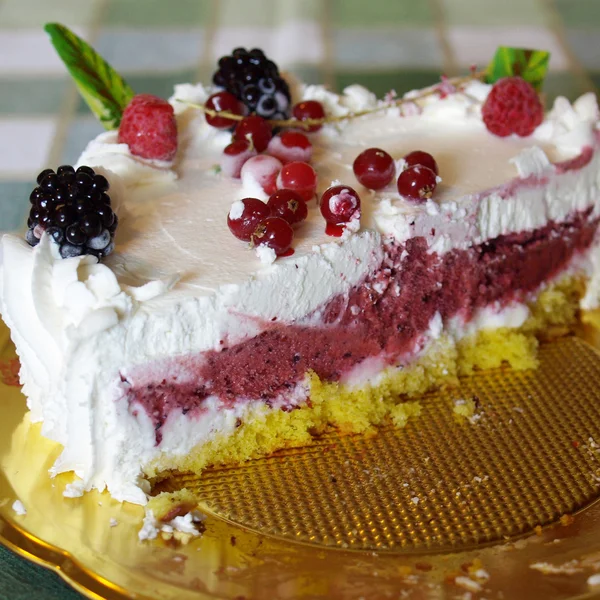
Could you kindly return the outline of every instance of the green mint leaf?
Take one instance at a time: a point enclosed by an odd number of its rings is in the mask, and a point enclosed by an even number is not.
[[[118,128],[125,108],[134,95],[133,91],[120,75],[88,44],[63,25],[55,23],[45,24],[45,31],[49,34],[52,44],[69,71],[79,91],[93,113],[101,122],[106,129],[114,129]]]
[[[504,77],[515,76],[519,76],[527,81],[539,92],[541,90],[546,74],[550,57],[550,53],[546,51],[499,46],[496,51],[495,54],[486,71],[486,82],[493,83]]]

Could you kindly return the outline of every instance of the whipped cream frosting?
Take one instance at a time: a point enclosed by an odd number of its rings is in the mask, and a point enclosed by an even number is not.
[[[74,471],[79,479],[64,492],[71,497],[93,488],[108,489],[116,499],[145,503],[145,486],[141,469],[163,452],[181,454],[219,434],[232,432],[238,418],[260,418],[268,409],[261,401],[225,409],[216,398],[209,398],[201,422],[176,415],[166,423],[160,448],[156,447],[153,424],[145,413],[128,406],[119,387],[120,373],[155,360],[212,350],[258,335],[271,318],[290,323],[311,314],[333,296],[345,293],[381,265],[383,235],[401,240],[424,235],[432,252],[443,253],[501,235],[528,230],[588,208],[598,215],[599,153],[577,168],[557,168],[556,163],[573,159],[597,145],[598,110],[593,95],[585,95],[572,105],[560,98],[532,137],[500,139],[488,133],[481,120],[480,106],[490,87],[474,80],[462,93],[435,97],[327,126],[310,138],[315,148],[312,163],[319,176],[319,194],[336,180],[355,188],[363,199],[360,229],[339,239],[329,238],[315,202],[311,203],[308,219],[296,232],[293,256],[275,260],[265,252],[259,257],[231,235],[225,221],[233,203],[257,191],[219,173],[216,164],[231,135],[208,126],[202,113],[187,103],[203,103],[211,91],[200,85],[177,85],[172,100],[180,133],[178,156],[172,164],[147,161],[132,156],[114,132],[104,133],[90,143],[78,161],[102,172],[111,182],[111,195],[120,219],[115,253],[99,265],[93,256],[60,260],[46,236],[35,249],[11,234],[2,239],[3,262],[0,277],[0,312],[10,328],[22,363],[21,378],[33,420],[43,421],[42,432],[65,447],[52,472]],[[352,171],[352,162],[362,149],[379,146],[397,158],[417,148],[434,154],[443,177],[433,200],[417,206],[400,197],[393,184],[376,193],[359,186]],[[340,115],[378,105],[375,96],[361,86],[352,86],[339,96],[321,87],[293,85],[294,98],[318,99],[329,114]],[[586,309],[598,306],[600,291],[596,245],[584,263],[593,280],[584,301]],[[489,318],[483,314],[476,326],[514,324],[515,311]],[[431,323],[430,339],[441,334],[441,323]],[[299,385],[298,398],[306,396]]]

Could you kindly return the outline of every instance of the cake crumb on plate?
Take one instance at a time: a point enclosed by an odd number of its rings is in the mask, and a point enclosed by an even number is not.
[[[20,500],[17,500],[13,503],[12,508],[15,513],[20,516],[23,516],[27,514],[27,510],[25,508],[23,504]]]

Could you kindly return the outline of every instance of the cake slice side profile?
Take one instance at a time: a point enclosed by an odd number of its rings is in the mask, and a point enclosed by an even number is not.
[[[106,487],[116,499],[145,504],[150,481],[176,470],[200,472],[209,465],[243,461],[286,447],[308,444],[314,436],[333,426],[344,433],[360,433],[389,421],[400,427],[419,412],[418,395],[436,387],[455,384],[459,375],[509,362],[513,368],[535,368],[537,338],[574,326],[580,309],[596,309],[600,301],[598,237],[600,165],[597,103],[591,93],[572,104],[560,97],[547,115],[533,113],[526,132],[506,134],[489,98],[501,88],[472,77],[449,91],[439,87],[408,93],[400,104],[386,104],[358,85],[338,94],[273,75],[272,89],[263,81],[262,104],[244,109],[231,101],[243,122],[245,111],[273,110],[273,122],[286,121],[293,107],[318,102],[326,117],[294,152],[309,161],[295,161],[280,132],[262,150],[255,130],[239,140],[249,158],[269,157],[231,177],[222,158],[231,141],[231,129],[214,127],[214,116],[197,106],[215,106],[214,97],[234,79],[223,61],[218,86],[178,85],[170,102],[134,97],[135,114],[160,121],[161,151],[151,156],[133,145],[126,111],[121,130],[108,131],[91,141],[72,171],[107,183],[114,217],[107,246],[94,250],[103,234],[94,230],[82,243],[95,252],[79,254],[49,226],[29,226],[32,246],[15,235],[4,236],[0,288],[0,313],[10,328],[21,362],[21,379],[33,420],[42,422],[42,433],[65,447],[52,472],[74,471],[78,478],[66,491],[67,496]],[[243,198],[269,203],[275,189],[285,189],[286,165],[309,162],[318,180],[307,195],[305,219],[289,225],[292,249],[262,242],[254,230],[251,248],[231,234],[228,222],[244,213]],[[366,149],[379,149],[394,160],[388,183],[374,190],[352,165]],[[399,176],[423,165],[408,158],[416,151],[432,156],[437,171],[428,187],[413,177],[414,197],[399,184]],[[348,200],[348,189],[360,199],[348,220],[331,223],[331,214]],[[277,181],[268,178],[275,164]]]

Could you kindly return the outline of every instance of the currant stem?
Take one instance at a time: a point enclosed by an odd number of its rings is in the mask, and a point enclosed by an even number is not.
[[[311,118],[300,120],[296,119],[278,120],[267,120],[273,127],[290,127],[308,129],[313,126],[343,121],[363,116],[391,108],[418,101],[425,98],[440,93],[436,85],[418,95],[408,98],[403,98],[371,108],[342,115],[332,116],[316,119]],[[238,115],[227,111],[216,111],[200,104],[194,103],[184,100],[176,99],[176,101],[183,103],[200,110],[212,117],[218,116],[236,121],[240,121],[246,118],[242,115]],[[486,75],[486,71],[479,71],[466,76],[447,79],[443,82],[457,87],[470,82],[470,81],[483,79]]]

